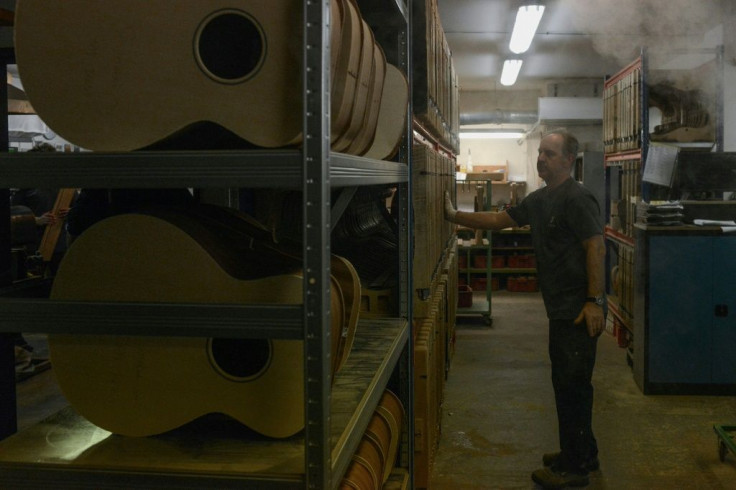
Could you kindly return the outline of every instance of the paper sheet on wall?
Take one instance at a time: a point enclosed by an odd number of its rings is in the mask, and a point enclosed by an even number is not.
[[[672,145],[658,144],[653,143],[649,146],[642,178],[643,181],[664,186],[671,187],[673,182],[677,157],[679,151],[678,147]]]

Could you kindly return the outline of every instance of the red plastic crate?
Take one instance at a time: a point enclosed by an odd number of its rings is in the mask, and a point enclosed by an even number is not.
[[[487,279],[484,277],[477,277],[479,278],[475,278],[471,279],[471,288],[475,291],[485,291],[487,286]]]
[[[466,285],[458,285],[458,307],[471,307],[473,300],[473,291],[471,287]]]

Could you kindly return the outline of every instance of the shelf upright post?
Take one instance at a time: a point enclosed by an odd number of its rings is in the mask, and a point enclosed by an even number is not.
[[[14,357],[14,344],[12,334],[8,333],[0,333],[0,440],[4,439],[17,431],[17,414]],[[10,193],[8,188],[1,188],[0,193],[0,236],[0,286],[8,286],[12,283],[11,266],[11,236],[10,213]],[[7,72],[8,56],[0,52],[0,63],[2,67],[0,74],[2,78],[0,82],[0,100],[6,101],[8,96]],[[8,152],[9,146],[9,137],[8,118],[4,117],[0,122],[0,152]]]
[[[486,319],[487,324],[492,321],[492,244],[493,246],[492,233],[490,230],[486,230],[485,235],[488,242],[488,246],[486,250],[486,300],[488,304],[488,311]],[[492,181],[488,180],[486,183],[485,199],[483,203],[483,210],[487,212],[491,210],[492,204]]]
[[[413,307],[413,289],[412,252],[414,248],[413,239],[413,223],[411,209],[413,198],[412,183],[410,178],[407,183],[400,186],[399,218],[399,255],[400,285],[399,290],[400,316],[407,319],[408,323],[412,325]],[[412,24],[413,9],[412,0],[406,0],[406,22],[398,31],[398,47],[397,66],[406,74],[409,87],[413,87],[414,72],[413,67]],[[406,409],[407,414],[414,414],[414,398],[413,369],[414,362],[412,337],[410,334],[399,366],[401,379],[407,382],[400,383],[399,396]],[[413,104],[412,97],[409,97],[407,111],[405,136],[400,147],[399,160],[406,163],[409,175],[413,175],[412,166]],[[414,488],[413,470],[414,466],[414,423],[413,416],[409,415],[407,419],[407,436],[402,446],[401,463],[410,470],[409,488]]]
[[[330,358],[330,216],[330,72],[329,19],[330,0],[304,0],[303,109],[303,223],[304,312],[305,412],[305,476],[307,489],[327,489],[332,487],[330,439],[330,401],[331,397]]]

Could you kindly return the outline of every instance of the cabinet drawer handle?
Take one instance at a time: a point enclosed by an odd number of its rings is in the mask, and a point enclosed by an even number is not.
[[[720,304],[715,306],[715,315],[718,317],[727,317],[728,315],[728,306],[723,304]]]

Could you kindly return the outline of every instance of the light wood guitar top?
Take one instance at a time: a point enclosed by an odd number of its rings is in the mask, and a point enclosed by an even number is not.
[[[259,433],[272,437],[289,437],[304,427],[303,341],[269,339],[243,340],[178,337],[172,338],[89,335],[50,335],[49,341],[52,363],[62,391],[74,408],[91,422],[114,433],[135,436],[152,435],[172,430],[206,413],[226,413]],[[232,222],[168,211],[159,213],[120,215],[101,221],[83,233],[69,249],[53,282],[52,299],[77,300],[294,305],[303,303],[303,276],[298,262],[264,247],[252,246],[254,242],[234,239],[239,234]],[[332,278],[331,298],[334,371],[347,356],[355,325],[347,326],[348,317],[357,321],[358,302],[346,309],[340,281],[354,297],[356,276],[351,277],[352,266],[345,265],[340,280]],[[356,302],[361,300],[358,286]]]
[[[191,128],[210,122],[257,146],[271,148],[298,145],[303,141],[303,24],[301,0],[203,0],[184,2],[177,0],[127,0],[119,2],[97,2],[92,9],[88,0],[49,2],[45,0],[18,0],[16,10],[15,49],[19,72],[27,94],[39,116],[62,137],[86,149],[98,151],[129,151],[150,147],[177,136],[186,138]],[[361,156],[372,149],[377,134],[395,133],[396,124],[385,117],[384,106],[403,101],[403,86],[398,96],[391,94],[392,84],[386,83],[385,57],[354,0],[332,0],[330,4],[330,102],[332,150]],[[387,152],[371,150],[372,158]]]
[[[25,89],[40,117],[61,136],[85,148],[100,151],[123,151],[143,148],[199,121],[215,122],[254,144],[266,147],[284,146],[300,141],[302,125],[302,0],[275,0],[266,2],[255,0],[128,0],[117,2],[61,1],[21,0],[17,3],[15,36],[17,61]]]

